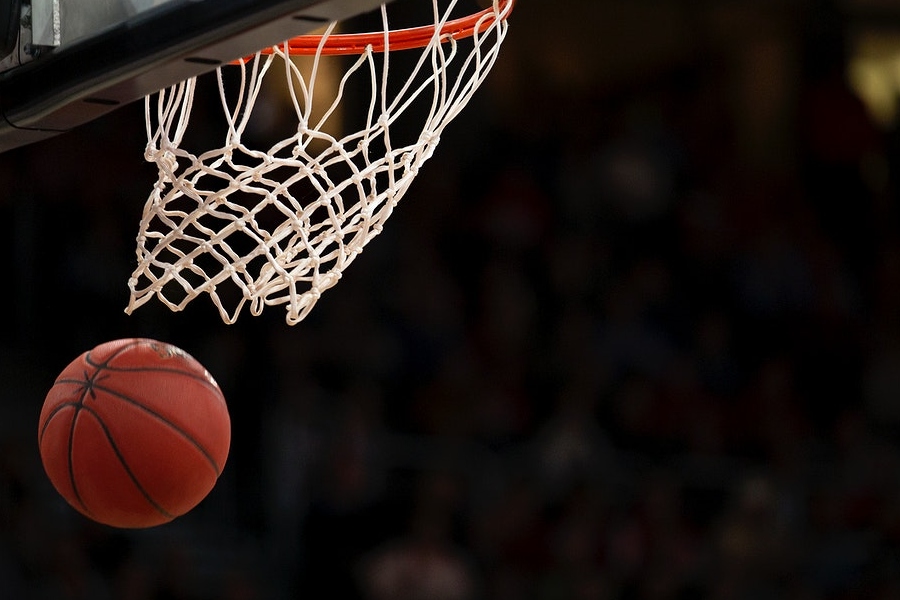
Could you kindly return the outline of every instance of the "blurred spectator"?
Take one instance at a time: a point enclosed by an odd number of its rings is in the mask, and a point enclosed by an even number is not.
[[[373,600],[470,600],[477,597],[477,585],[472,566],[464,551],[452,543],[452,520],[460,494],[454,480],[440,474],[425,477],[420,486],[410,516],[409,531],[406,536],[388,542],[374,551],[361,565],[361,575],[365,598]]]

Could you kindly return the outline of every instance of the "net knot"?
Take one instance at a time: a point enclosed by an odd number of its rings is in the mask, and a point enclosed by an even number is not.
[[[138,307],[154,295],[175,311],[206,292],[226,322],[234,322],[243,309],[257,315],[267,306],[284,305],[289,325],[303,320],[323,293],[340,281],[343,271],[380,231],[441,139],[441,133],[469,101],[493,65],[507,29],[505,8],[514,0],[493,0],[493,13],[485,12],[465,42],[454,35],[451,47],[438,47],[439,29],[448,25],[456,0],[433,0],[434,23],[423,28],[422,46],[394,44],[395,32],[402,38],[410,33],[390,31],[386,6],[382,7],[384,30],[373,35],[383,41],[356,45],[357,61],[330,57],[325,49],[334,36],[312,36],[314,61],[293,61],[287,48],[219,68],[219,98],[228,126],[222,146],[189,151],[182,142],[199,136],[186,136],[196,79],[172,87],[145,101],[148,138],[144,156],[158,167],[158,178],[145,206],[137,241],[138,266],[128,282],[131,293],[130,307]],[[284,94],[285,113],[297,121],[286,128],[284,139],[264,148],[251,147],[257,130],[253,108],[270,104],[255,101],[266,73],[276,73],[280,61],[290,94]],[[225,87],[224,69],[241,69],[238,95]],[[392,55],[420,51],[418,60],[389,61],[386,49]],[[344,110],[340,101],[349,95],[360,111]]]
[[[420,138],[421,142],[430,147],[433,146],[437,146],[441,140],[440,133],[432,131],[425,131]]]
[[[158,148],[156,144],[151,141],[145,146],[144,157],[145,161],[150,162],[155,162],[156,157],[158,154]]]
[[[161,171],[168,173],[173,173],[177,171],[179,164],[175,153],[167,149],[158,149],[154,147],[152,149],[148,146],[145,155],[148,161],[156,163]]]

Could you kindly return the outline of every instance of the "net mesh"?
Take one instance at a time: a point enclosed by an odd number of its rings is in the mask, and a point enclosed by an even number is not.
[[[128,314],[154,297],[177,312],[201,294],[208,294],[225,322],[233,323],[245,307],[256,316],[268,305],[284,305],[288,324],[299,323],[381,229],[423,165],[431,156],[446,125],[461,111],[490,71],[507,30],[506,14],[512,4],[495,0],[470,38],[456,39],[440,33],[457,1],[450,1],[442,8],[433,0],[435,33],[423,49],[391,53],[387,7],[381,9],[386,45],[383,53],[368,47],[359,56],[339,58],[323,53],[328,37],[334,35],[334,23],[327,29],[314,56],[301,63],[289,55],[286,44],[217,70],[219,99],[226,125],[223,146],[195,153],[183,148],[195,97],[196,79],[188,80],[145,99],[148,142],[145,158],[158,166],[158,178],[144,209],[137,240],[138,265],[128,283],[131,293]],[[253,108],[259,109],[265,77],[282,78],[293,110],[291,136],[260,148],[251,145]],[[349,133],[332,133],[347,128],[341,108],[348,98],[361,105],[362,123]],[[330,61],[339,61],[342,74],[333,92],[323,96],[319,79]]]

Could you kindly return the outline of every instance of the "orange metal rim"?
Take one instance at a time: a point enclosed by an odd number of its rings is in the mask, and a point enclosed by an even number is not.
[[[298,55],[313,55],[320,51],[324,55],[356,55],[364,53],[370,46],[374,52],[384,52],[386,47],[392,50],[401,50],[425,47],[435,36],[435,25],[429,25],[386,32],[374,32],[354,34],[336,34],[328,36],[323,42],[323,35],[303,35],[290,39],[287,43],[288,53]],[[443,24],[440,31],[440,40],[463,39],[485,31],[498,19],[505,20],[512,10],[515,0],[498,0],[496,9],[491,7],[468,16],[452,20]],[[272,53],[271,48],[261,51],[265,53]]]

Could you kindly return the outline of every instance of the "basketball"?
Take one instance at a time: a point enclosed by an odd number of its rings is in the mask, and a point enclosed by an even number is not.
[[[163,524],[190,511],[210,493],[223,469],[230,446],[230,420],[223,394],[213,378],[197,360],[175,346],[149,339],[124,339],[103,343],[74,360],[61,372],[47,395],[39,418],[38,441],[43,466],[54,487],[73,508],[97,522],[120,528],[144,528]]]

